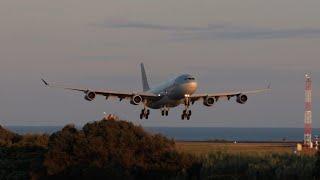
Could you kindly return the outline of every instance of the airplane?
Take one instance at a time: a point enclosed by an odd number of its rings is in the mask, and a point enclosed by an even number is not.
[[[198,85],[195,77],[189,74],[184,74],[180,75],[161,84],[152,88],[150,88],[144,65],[143,63],[140,63],[141,69],[142,82],[143,92],[122,92],[107,90],[93,90],[86,88],[78,88],[66,87],[59,85],[54,84],[50,84],[43,79],[41,79],[45,86],[50,87],[62,88],[68,90],[82,92],[85,94],[84,99],[88,101],[93,101],[97,95],[104,96],[107,101],[109,97],[117,97],[121,101],[125,99],[129,100],[130,104],[135,105],[142,105],[143,107],[140,114],[140,119],[148,119],[150,114],[150,109],[161,109],[161,116],[168,116],[169,110],[180,105],[184,105],[184,109],[181,116],[181,120],[190,120],[192,113],[189,107],[197,101],[202,101],[203,105],[208,107],[212,106],[220,100],[225,99],[229,100],[233,97],[236,97],[236,102],[240,104],[245,104],[248,100],[248,94],[252,94],[259,93],[271,90],[270,83],[266,89],[259,89],[251,91],[237,91],[217,93],[213,93],[195,94]]]

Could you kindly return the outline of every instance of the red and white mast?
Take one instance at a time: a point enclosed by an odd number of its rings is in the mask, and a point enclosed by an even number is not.
[[[312,143],[312,83],[311,78],[309,74],[306,74],[305,76],[306,80],[305,95],[305,110],[304,127],[304,144],[308,146],[310,146]]]

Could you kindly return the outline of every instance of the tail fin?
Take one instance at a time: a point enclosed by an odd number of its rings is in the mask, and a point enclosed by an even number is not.
[[[148,81],[145,70],[144,65],[145,64],[141,63],[141,71],[142,79],[143,91],[148,91],[150,89],[149,86]]]

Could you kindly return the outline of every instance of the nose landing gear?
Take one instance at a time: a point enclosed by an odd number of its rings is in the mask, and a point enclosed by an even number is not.
[[[145,108],[143,110],[142,108],[140,115],[140,119],[144,119],[142,118],[148,119],[148,118],[150,114],[150,110]]]
[[[164,106],[161,110],[161,115],[164,116],[168,116],[169,110],[169,108],[165,107]]]
[[[186,110],[188,109],[184,110],[181,116],[181,119],[184,120],[185,119],[190,120],[191,114],[192,116],[192,111],[190,110]]]

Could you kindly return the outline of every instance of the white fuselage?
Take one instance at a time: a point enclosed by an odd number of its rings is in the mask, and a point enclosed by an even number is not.
[[[168,81],[148,91],[149,92],[157,95],[161,98],[157,101],[149,102],[146,105],[150,108],[155,109],[159,109],[165,107],[175,107],[183,103],[186,95],[191,95],[196,92],[197,88],[197,83],[194,77],[190,75],[186,74],[184,75],[179,76],[176,78]]]

